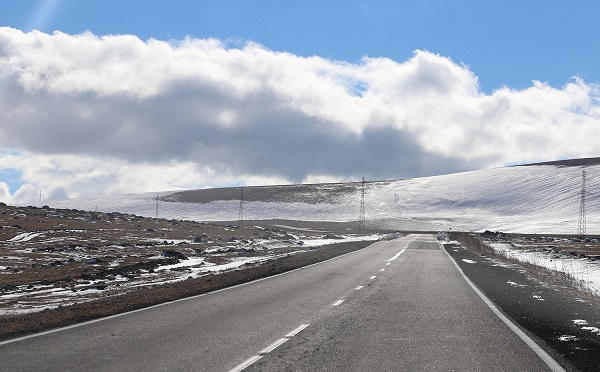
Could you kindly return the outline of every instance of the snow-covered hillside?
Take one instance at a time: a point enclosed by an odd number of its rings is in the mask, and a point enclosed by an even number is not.
[[[367,182],[364,199],[367,226],[382,226],[395,229],[428,230],[446,229],[476,231],[485,230],[531,233],[576,233],[579,219],[582,181],[582,171],[586,170],[587,178],[586,213],[588,234],[600,234],[600,165],[593,161],[585,165],[536,165],[498,168],[440,176],[391,181]],[[362,183],[244,187],[243,217],[248,220],[281,219],[315,221],[357,221],[359,217]],[[239,217],[241,192],[240,188],[231,188],[121,195],[117,196],[43,202],[51,207],[130,213],[153,217],[158,213],[158,217],[210,221],[236,221]]]

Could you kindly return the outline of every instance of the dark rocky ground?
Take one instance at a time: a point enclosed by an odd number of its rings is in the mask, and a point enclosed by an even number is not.
[[[275,259],[263,264],[250,266],[245,268],[183,281],[174,283],[145,287],[116,296],[100,298],[96,300],[42,311],[42,312],[0,317],[0,339],[5,339],[68,325],[150,306],[182,298],[201,294],[265,277],[274,275],[325,260],[366,247],[374,242],[361,241],[335,244],[323,246],[303,253]]]
[[[600,303],[598,299],[570,288],[552,283],[551,278],[539,273],[533,273],[529,270],[514,263],[507,263],[453,244],[444,244],[445,249],[456,261],[467,276],[510,318],[531,336],[541,346],[558,361],[562,360],[568,363],[564,366],[567,370],[600,371],[600,336],[574,323],[573,320],[580,319],[586,320],[589,326],[600,327]]]
[[[350,233],[352,225],[337,224],[328,230],[317,230],[314,226],[278,227],[279,224],[288,225],[287,221],[248,221],[243,227],[235,226],[230,223],[214,224],[141,217],[127,214],[90,212],[75,210],[0,205],[0,339],[36,332],[199,294],[290,270],[320,261],[364,247],[371,242],[350,242],[342,244],[327,244],[328,241],[340,241],[340,235]],[[303,241],[317,238],[326,243],[317,247],[306,245]],[[247,262],[233,269],[226,266],[241,259]],[[211,269],[223,266],[218,272]]]

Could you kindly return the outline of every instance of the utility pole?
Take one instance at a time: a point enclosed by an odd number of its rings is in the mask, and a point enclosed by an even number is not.
[[[244,194],[244,188],[242,187],[240,187],[240,194],[239,213],[239,219],[238,217],[239,223],[239,228],[242,228],[243,226],[243,212]]]
[[[366,190],[365,185],[366,185],[365,181],[365,177],[362,177],[361,187],[361,191],[360,193],[361,197],[360,204],[359,219],[358,226],[359,230],[365,230],[366,228],[366,223],[365,202],[365,196]]]
[[[586,234],[586,201],[587,191],[586,187],[587,179],[587,174],[586,170],[582,170],[582,181],[580,195],[580,203],[579,216],[577,233],[580,237],[584,237]]]

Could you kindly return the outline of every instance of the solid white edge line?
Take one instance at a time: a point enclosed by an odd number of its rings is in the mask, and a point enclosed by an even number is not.
[[[281,345],[289,340],[289,338],[281,338],[262,350],[261,350],[259,354],[267,354],[274,350]]]
[[[308,327],[311,324],[303,324],[301,325],[284,336],[285,337],[289,338],[293,337]]]
[[[201,294],[193,296],[175,300],[154,305],[130,311],[75,324],[28,335],[8,340],[0,341],[0,346],[24,340],[71,329],[88,325],[99,322],[124,316],[179,302],[191,300],[240,287],[248,285],[280,276],[285,275],[304,269],[331,261],[367,249],[380,242],[379,240],[361,249],[354,251],[322,261],[278,274],[266,277],[224,288]]]
[[[345,300],[339,300],[337,301],[331,305],[334,307],[336,307],[342,304]]]
[[[251,365],[263,357],[261,356],[254,356],[241,363],[232,369],[231,369],[227,372],[240,372]]]
[[[466,276],[461,268],[449,253],[443,248],[442,244],[438,241],[441,248],[451,260],[462,276],[463,278],[478,295],[497,317],[501,319],[518,337],[526,343],[529,348],[533,350],[552,371],[557,372],[565,372],[565,370],[544,350],[538,345],[526,334],[522,330],[503,314],[491,300]]]

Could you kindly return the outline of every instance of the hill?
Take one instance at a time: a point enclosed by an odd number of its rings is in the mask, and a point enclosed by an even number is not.
[[[365,214],[367,226],[403,230],[448,230],[481,231],[486,230],[510,232],[576,234],[578,225],[583,169],[587,175],[586,215],[588,234],[600,234],[600,192],[595,192],[600,184],[600,158],[591,158],[488,169],[440,176],[384,181],[370,181],[365,183]],[[362,182],[348,183],[260,186],[243,188],[243,218],[247,220],[262,220],[279,219],[305,221],[330,221],[351,222],[359,220]],[[240,213],[241,188],[220,188],[137,194],[44,202],[54,208],[68,208],[137,214],[142,216],[172,218],[201,221],[237,221]]]

